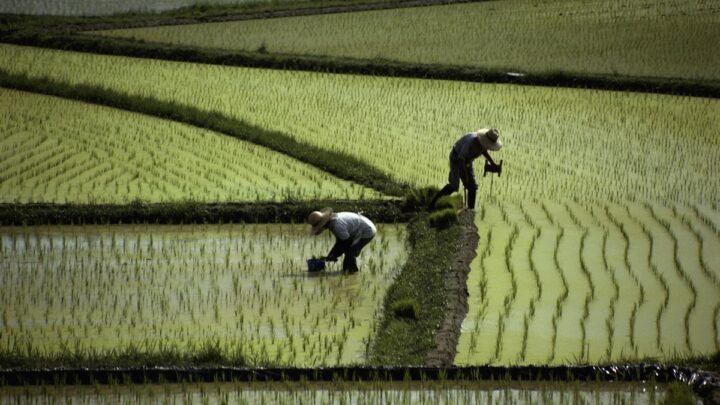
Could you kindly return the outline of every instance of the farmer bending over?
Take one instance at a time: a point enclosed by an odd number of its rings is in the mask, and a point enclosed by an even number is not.
[[[336,261],[339,256],[344,255],[343,264],[343,271],[354,273],[358,271],[356,259],[359,255],[362,248],[370,242],[374,237],[376,233],[376,227],[369,219],[359,214],[346,212],[333,213],[331,209],[325,209],[322,211],[315,211],[311,213],[308,218],[308,222],[311,226],[310,234],[314,236],[318,235],[326,228],[332,232],[336,238],[336,242],[329,253],[326,258],[327,261]]]
[[[502,145],[499,139],[499,133],[497,129],[489,129],[485,128],[477,131],[469,133],[460,138],[454,145],[449,156],[450,170],[448,182],[434,197],[429,208],[434,208],[436,203],[441,196],[449,195],[458,190],[460,179],[468,193],[468,209],[475,209],[476,192],[478,188],[474,173],[472,164],[473,160],[482,155],[494,166],[497,166],[488,151],[497,151],[501,149]]]

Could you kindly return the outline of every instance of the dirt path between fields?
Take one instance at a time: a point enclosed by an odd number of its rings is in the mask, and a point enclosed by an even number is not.
[[[475,256],[479,240],[478,231],[474,221],[474,212],[465,210],[459,217],[461,227],[460,246],[452,262],[450,270],[445,274],[445,286],[447,299],[445,309],[445,319],[435,339],[436,348],[427,354],[426,365],[436,367],[448,367],[453,365],[461,330],[462,323],[468,311],[468,299],[467,279],[470,269],[470,265]]]

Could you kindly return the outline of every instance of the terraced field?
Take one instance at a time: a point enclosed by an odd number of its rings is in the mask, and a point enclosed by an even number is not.
[[[166,352],[193,355],[209,348],[218,355],[256,365],[323,366],[363,362],[385,292],[405,260],[404,226],[379,225],[378,236],[365,250],[360,258],[361,272],[352,277],[343,277],[336,267],[317,275],[307,273],[304,259],[328,252],[333,240],[328,237],[308,238],[306,225],[273,225],[194,225],[160,226],[126,225],[100,226],[2,227],[0,233],[0,353],[51,358],[92,358],[129,352],[154,354]]]
[[[535,200],[519,204],[487,203],[476,217],[481,242],[468,281],[470,310],[463,324],[455,364],[550,364],[620,362],[627,359],[652,358],[664,360],[715,353],[720,350],[720,239],[720,211],[717,206],[700,205],[665,207],[656,204],[606,203],[583,204],[570,201],[558,203]]]
[[[11,73],[35,80],[37,91],[53,91],[52,80],[70,89],[108,89],[122,99],[187,109],[200,121],[231,119],[238,127],[297,141],[297,149],[338,153],[340,165],[376,169],[390,177],[395,188],[441,186],[447,178],[447,153],[459,135],[486,125],[500,128],[504,149],[493,157],[506,161],[503,177],[482,180],[476,219],[480,241],[468,281],[469,305],[454,365],[547,365],[681,359],[720,352],[720,138],[720,100],[712,98],[243,68],[69,52],[0,44],[0,81],[12,88]],[[193,366],[205,359],[253,365],[327,366],[365,364],[384,316],[424,332],[432,329],[422,317],[445,304],[433,295],[421,303],[390,294],[393,309],[382,312],[387,291],[419,293],[396,279],[408,256],[406,249],[437,239],[432,254],[452,252],[431,227],[413,231],[406,247],[406,227],[385,224],[361,257],[361,273],[342,277],[336,266],[321,274],[307,274],[304,259],[327,252],[331,238],[308,238],[306,225],[145,225],[0,227],[0,361],[25,365],[70,357],[81,364],[102,356],[180,354]],[[720,79],[720,61],[711,41],[720,35],[720,9],[715,2],[549,1],[520,1],[484,2],[398,10],[100,33],[201,47],[408,62],[543,73],[564,72],[704,81],[713,84]],[[331,169],[303,155],[312,166],[279,153],[217,133],[173,122],[172,114],[155,113],[165,119],[36,94],[0,88],[0,203],[49,203],[216,202],[384,198],[377,191],[330,176]],[[574,387],[436,390],[379,388],[367,390],[250,390],[249,401],[330,402],[566,402],[656,402],[663,388],[580,388]],[[241,401],[247,389],[182,385],[180,391],[156,387],[33,390],[0,391],[0,401],[32,397],[36,400],[129,401]],[[440,270],[419,282],[427,286],[441,276],[446,262],[425,260],[417,267]],[[399,332],[386,339],[423,352]]]
[[[516,0],[447,5],[401,9],[205,24],[141,28],[98,32],[103,35],[179,45],[228,50],[257,51],[268,53],[309,55],[395,61],[426,64],[459,65],[515,72],[545,73],[558,71],[574,73],[712,80],[720,80],[720,57],[713,46],[720,35],[720,6],[714,1],[662,1],[607,0],[545,1]]]
[[[129,112],[42,95],[0,89],[0,202],[105,203],[198,201],[203,202],[309,200],[333,198],[359,199],[380,197],[377,192],[334,177],[318,169],[262,147],[198,128]]]
[[[506,175],[493,189],[496,196],[507,200],[573,198],[583,201],[656,201],[664,203],[691,203],[714,200],[720,190],[720,178],[709,174],[719,172],[720,101],[712,99],[618,92],[405,79],[238,68],[92,55],[4,45],[0,47],[0,64],[6,70],[38,78],[45,77],[73,84],[94,84],[130,94],[152,97],[223,114],[293,136],[298,141],[361,158],[399,181],[418,186],[444,184],[448,151],[459,135],[483,125],[501,128],[505,149],[495,156],[501,160],[509,150]]]

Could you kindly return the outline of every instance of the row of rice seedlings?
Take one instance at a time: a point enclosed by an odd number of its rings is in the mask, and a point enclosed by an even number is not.
[[[716,351],[720,351],[720,302],[718,302],[715,307],[713,313],[713,330],[715,334],[715,339]]]
[[[507,243],[507,227],[503,221],[503,214],[498,206],[493,204],[480,204],[475,220],[480,237],[476,259],[471,264],[472,269],[468,279],[468,288],[479,292],[479,295],[474,295],[468,298],[469,310],[461,329],[474,331],[461,337],[458,346],[463,346],[468,353],[481,353],[488,358],[500,354],[500,348],[495,348],[494,343],[497,339],[497,328],[488,328],[489,324],[495,325],[505,308],[504,304],[506,293],[504,288],[498,288],[499,280],[509,280],[505,257],[502,253],[505,249],[503,245]],[[480,338],[486,334],[492,334],[493,337]],[[493,346],[486,344],[492,338]]]
[[[567,299],[569,294],[568,284],[566,279],[565,272],[562,270],[558,256],[560,242],[564,234],[564,229],[558,221],[550,212],[545,201],[541,205],[542,210],[557,232],[553,254],[553,261],[552,266],[559,274],[562,285],[561,292],[555,302],[555,308],[552,317],[552,344],[550,353],[548,360],[549,365],[555,360],[556,356],[558,329],[558,322],[562,314],[563,306]]]
[[[708,262],[705,252],[712,252],[711,248],[707,246],[709,241],[703,236],[705,230],[701,229],[701,225],[698,223],[701,219],[696,207],[693,207],[691,212],[693,216],[692,220],[687,213],[679,214],[675,212],[676,217],[680,218],[684,226],[691,231],[696,240],[698,248],[697,255],[700,261],[700,265],[703,272],[716,286],[720,287],[720,275],[712,270],[712,264]],[[715,235],[720,240],[720,235],[716,230]]]
[[[623,264],[634,284],[634,288],[637,292],[637,297],[632,304],[632,309],[628,321],[629,332],[628,335],[630,347],[637,358],[638,348],[636,338],[636,325],[635,321],[638,308],[642,307],[645,303],[645,287],[638,277],[637,271],[631,263],[630,258],[630,248],[632,240],[627,229],[627,224],[622,222],[611,212],[610,207],[606,205],[603,208],[602,213],[597,213],[593,210],[594,215],[603,215],[607,218],[606,227],[606,233],[604,243],[607,243],[607,233],[610,227],[614,227],[622,237],[623,249]],[[616,278],[616,270],[614,267],[611,271],[614,289],[613,303],[616,303],[619,297],[619,285]],[[605,244],[603,247],[603,259],[607,258]],[[616,313],[614,304],[611,308],[611,314]],[[612,347],[608,347],[609,354]],[[614,331],[614,325],[610,332]],[[608,322],[609,327],[612,322]]]
[[[449,64],[527,72],[569,71],[602,74],[718,79],[720,75],[715,65],[720,64],[709,45],[697,39],[718,37],[718,17],[701,2],[674,1],[642,5],[628,0],[612,2],[602,1],[558,2],[546,3],[539,7],[528,1],[494,4],[476,3],[354,13],[188,25],[137,28],[99,32],[103,35],[190,46],[276,53],[393,60],[426,64]],[[461,28],[470,25],[478,27],[469,33]],[[659,66],[653,60],[674,61]],[[676,35],[669,35],[670,30],[681,31]]]
[[[701,323],[708,326],[705,319],[712,316],[713,301],[720,297],[720,290],[713,277],[713,272],[706,266],[707,262],[703,253],[703,248],[706,244],[704,239],[717,245],[717,235],[706,234],[706,239],[701,236],[686,216],[689,211],[685,207],[673,206],[671,210],[662,211],[663,218],[670,223],[676,245],[677,257],[677,262],[682,264],[682,269],[691,278],[696,296],[693,300],[693,304],[703,304],[694,306],[693,319],[688,319],[688,323]],[[708,328],[704,334],[692,334],[695,346],[700,340],[702,345],[715,344],[715,339],[711,337],[712,329]],[[711,254],[708,259],[713,262],[718,258]]]
[[[4,270],[0,276],[3,333],[0,337],[0,348],[8,352],[28,350],[51,355],[57,353],[113,350],[140,342],[142,350],[150,350],[161,341],[180,351],[188,350],[192,342],[218,338],[223,346],[239,344],[247,358],[280,364],[307,365],[327,365],[361,361],[370,328],[388,285],[404,261],[404,230],[398,226],[381,226],[379,235],[363,254],[361,272],[355,277],[339,277],[340,273],[315,276],[306,273],[304,259],[327,250],[332,242],[331,238],[307,238],[305,225],[185,225],[164,227],[135,225],[110,227],[94,226],[50,228],[40,227],[0,228],[0,261]]]
[[[684,220],[681,209],[663,211],[672,219],[667,220],[656,212],[660,207],[640,204],[610,205],[542,202],[529,202],[516,208],[510,203],[503,209],[491,203],[483,207],[483,219],[476,220],[482,234],[478,257],[472,267],[469,286],[471,303],[481,287],[483,299],[494,289],[505,288],[504,292],[493,295],[493,316],[487,317],[487,304],[482,315],[472,305],[467,318],[475,321],[474,327],[463,327],[456,364],[511,364],[614,361],[620,359],[702,354],[715,350],[718,345],[718,315],[720,300],[712,293],[717,288],[700,265],[687,267],[684,261],[692,259],[697,249],[679,250],[683,243],[710,244],[720,242],[715,234],[691,232],[703,222],[689,217]],[[521,279],[518,266],[525,255],[537,290],[520,287],[529,274]],[[571,251],[559,249],[570,237],[577,238],[576,250],[577,268],[571,268],[567,256]],[[548,342],[542,361],[537,360],[538,352],[528,342]],[[577,350],[568,350],[568,337],[577,332]],[[533,237],[519,243],[526,226],[532,230]],[[539,254],[538,249],[554,249],[549,255]],[[558,270],[558,278],[546,278],[554,272],[551,267]],[[533,326],[534,320],[543,319],[544,326]],[[547,318],[536,318],[537,312],[548,314]],[[709,281],[701,286],[694,285],[700,279]],[[483,277],[473,276],[475,271],[482,271]],[[553,244],[546,240],[552,232]],[[680,331],[670,325],[683,325]],[[571,318],[576,326],[571,327],[568,322]],[[513,278],[518,286],[514,293]],[[492,209],[493,217],[486,216]]]
[[[636,221],[649,245],[648,253],[646,259],[647,265],[653,276],[657,281],[660,287],[661,295],[661,303],[658,307],[655,318],[656,336],[656,347],[660,348],[664,347],[661,345],[662,339],[662,319],[669,303],[670,297],[670,287],[667,280],[659,270],[653,260],[653,252],[655,240],[653,234],[645,223],[636,220]],[[657,293],[658,289],[652,289]]]
[[[488,279],[486,271],[484,271],[484,262],[489,254],[489,248],[492,238],[492,228],[481,227],[478,229],[480,238],[476,260],[478,261],[479,277],[476,286],[479,293],[479,302],[476,308],[476,314],[474,317],[474,324],[473,331],[469,343],[469,352],[473,352],[476,350],[480,328],[483,320],[488,303]],[[485,207],[481,207],[476,217],[482,222],[484,219]],[[468,283],[472,280],[469,277]]]
[[[580,242],[578,255],[580,263],[580,269],[586,279],[589,290],[589,294],[585,296],[582,315],[580,319],[581,341],[581,346],[579,355],[575,362],[589,363],[590,350],[590,344],[587,340],[589,318],[590,316],[590,304],[595,298],[595,285],[586,259],[584,253],[586,251],[585,246],[590,231],[590,227],[578,218],[576,213],[567,205],[569,217],[572,222],[572,226],[579,228],[582,233],[580,237]]]
[[[312,403],[325,404],[342,403],[365,404],[381,403],[386,404],[488,403],[541,404],[586,404],[595,403],[612,404],[645,403],[649,404],[664,403],[668,386],[650,382],[642,383],[565,382],[559,381],[537,382],[521,382],[506,380],[489,381],[418,381],[396,382],[369,381],[365,382],[300,383],[284,382],[271,383],[219,382],[210,383],[146,384],[127,385],[122,383],[103,385],[96,384],[78,387],[55,385],[1,388],[2,404],[31,403],[74,403],[81,404],[103,402],[126,403],[275,403]]]
[[[501,129],[506,148],[497,155],[513,150],[512,168],[494,188],[494,195],[507,201],[555,199],[559,196],[590,202],[598,195],[609,201],[657,201],[664,204],[713,201],[720,190],[720,178],[711,174],[720,171],[720,152],[714,135],[720,130],[720,100],[631,93],[362,76],[241,68],[95,55],[4,45],[0,47],[0,62],[6,71],[65,82],[101,86],[124,93],[155,98],[218,113],[268,129],[280,131],[311,145],[356,156],[398,180],[418,186],[444,184],[448,151],[459,136],[480,126],[491,125]],[[537,128],[551,128],[553,138],[564,142],[548,142],[549,134],[537,134]],[[482,105],[485,124],[477,121],[477,105]],[[607,142],[609,134],[615,134],[628,142]],[[681,169],[664,162],[683,160]],[[685,142],[691,132],[695,142]]]
[[[4,202],[110,203],[185,201],[243,201],[339,198],[378,198],[376,192],[333,177],[317,169],[261,147],[204,130],[143,115],[46,96],[0,89],[0,115],[7,124],[0,134],[0,190]]]
[[[673,248],[671,252],[675,270],[676,270],[678,275],[685,283],[691,291],[690,303],[687,307],[683,320],[685,341],[686,348],[688,352],[691,351],[690,332],[690,316],[696,305],[698,293],[697,288],[692,281],[690,276],[680,261],[678,256],[679,250],[679,244],[677,236],[673,231],[670,222],[658,216],[655,207],[648,207],[654,220],[661,224],[667,233],[671,238],[673,242]]]
[[[620,293],[619,288],[619,284],[617,278],[617,269],[608,265],[606,256],[607,248],[608,230],[607,226],[601,226],[603,231],[602,236],[602,240],[600,248],[602,255],[601,253],[602,268],[607,270],[610,276],[611,282],[613,287],[609,305],[609,312],[605,322],[608,333],[608,342],[606,350],[605,357],[608,362],[611,360],[614,346],[615,326],[615,312]]]

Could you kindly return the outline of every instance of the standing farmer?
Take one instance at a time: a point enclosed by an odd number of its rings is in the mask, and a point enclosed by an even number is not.
[[[369,219],[359,214],[348,212],[333,213],[331,209],[325,209],[322,211],[315,211],[311,213],[308,218],[308,222],[311,226],[310,234],[314,236],[318,235],[326,228],[332,232],[336,238],[335,244],[327,255],[326,260],[335,262],[339,256],[344,255],[343,264],[343,270],[352,273],[356,273],[358,269],[356,260],[364,246],[368,244],[374,237],[376,233],[376,227]]]
[[[468,191],[468,208],[475,209],[476,192],[478,188],[474,173],[472,164],[473,160],[481,155],[485,157],[493,166],[497,166],[487,151],[497,151],[501,149],[502,145],[499,139],[499,131],[493,128],[489,129],[485,128],[477,131],[469,133],[460,138],[454,145],[449,156],[450,170],[448,184],[443,187],[434,197],[431,203],[431,208],[434,208],[437,200],[443,196],[451,194],[459,190],[459,184],[460,180]]]

